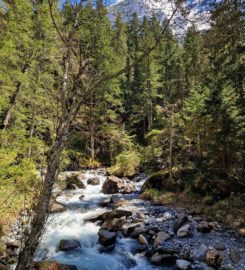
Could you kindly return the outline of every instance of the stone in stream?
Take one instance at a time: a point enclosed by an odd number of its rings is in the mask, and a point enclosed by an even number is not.
[[[154,245],[153,243],[154,248],[156,248],[160,245],[164,243],[164,242],[170,238],[169,234],[165,232],[158,232],[154,241]]]
[[[197,230],[200,232],[204,233],[208,233],[213,229],[213,225],[210,223],[206,221],[203,221],[199,223],[197,227]]]
[[[142,223],[127,223],[122,226],[124,236],[128,236],[133,233],[133,231],[137,228],[142,226]]]
[[[135,188],[134,184],[127,180],[118,178],[119,177],[113,176],[108,176],[106,180],[103,185],[102,190],[104,194],[114,194],[118,193],[125,194],[129,194],[135,192],[136,189]]]
[[[102,207],[107,207],[111,205],[111,198],[107,198],[103,199],[102,201],[100,201],[99,205]]]
[[[161,263],[163,259],[163,255],[157,252],[158,253],[153,254],[153,255],[150,260],[151,262],[152,263],[157,265],[161,265]]]
[[[99,220],[105,221],[107,220],[111,220],[115,218],[128,217],[132,215],[133,213],[131,211],[123,210],[113,210],[111,211],[104,211],[101,213],[95,214],[90,217],[84,219],[84,221],[89,222],[95,222]]]
[[[173,230],[176,234],[180,227],[182,227],[188,220],[188,218],[186,214],[184,213],[180,213],[177,218],[177,219],[174,224],[173,226]]]
[[[125,216],[126,217],[132,216],[133,212],[125,210],[121,210],[117,209],[118,210],[114,210],[104,213],[103,216],[103,220],[111,219],[116,218],[120,218]]]
[[[179,259],[176,261],[176,265],[177,269],[184,270],[190,269],[191,267],[191,263],[188,261]]]
[[[55,202],[56,201],[51,200],[49,206],[49,213],[61,213],[67,210],[66,209],[66,208],[63,204]]]
[[[229,254],[230,256],[231,261],[236,264],[237,263],[241,260],[241,257],[240,252],[234,249],[231,249]]]
[[[104,222],[101,227],[101,229],[109,230],[110,231],[114,231],[116,232],[122,229],[122,227],[126,222],[126,217],[124,216],[120,218],[109,219]]]
[[[100,182],[99,178],[93,177],[95,178],[91,178],[87,180],[87,184],[91,185],[95,185],[93,186],[98,185],[100,184]]]
[[[216,267],[216,268],[220,267],[221,263],[222,265],[223,259],[223,258],[219,251],[218,251],[215,249],[211,249],[207,251],[205,258],[205,260],[209,266]]]
[[[75,189],[85,189],[86,187],[82,181],[83,181],[84,177],[83,175],[79,174],[70,174],[72,175],[68,175],[66,179],[66,189],[70,190]]]
[[[115,232],[111,232],[107,230],[100,229],[98,233],[99,237],[99,243],[103,246],[110,246],[115,244],[117,236],[117,233]]]
[[[35,263],[33,268],[31,269],[36,270],[77,270],[77,267],[73,265],[66,265],[60,264],[56,262],[41,262],[39,263]],[[2,270],[1,267],[0,270]]]
[[[148,241],[143,234],[140,234],[138,240],[142,245],[148,245]]]
[[[59,250],[62,251],[69,251],[79,248],[81,248],[81,243],[77,240],[61,240],[59,244]]]
[[[182,238],[188,236],[190,234],[190,230],[188,229],[190,229],[190,225],[188,224],[185,225],[178,229],[177,233],[177,237]]]

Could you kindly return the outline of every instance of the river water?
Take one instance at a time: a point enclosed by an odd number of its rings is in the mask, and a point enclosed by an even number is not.
[[[130,238],[126,238],[119,234],[114,251],[110,253],[101,253],[101,247],[98,243],[98,232],[100,228],[96,223],[86,222],[85,220],[98,214],[109,210],[100,206],[100,202],[112,195],[106,195],[101,192],[103,184],[106,179],[105,173],[101,170],[84,171],[85,178],[83,182],[86,186],[86,189],[66,190],[55,200],[68,207],[66,211],[62,213],[50,214],[48,218],[40,244],[35,259],[37,261],[55,261],[62,264],[69,265],[75,265],[78,270],[143,270],[160,269],[168,270],[177,268],[165,266],[158,267],[151,264],[139,251],[141,247],[138,241]],[[216,229],[207,234],[200,233],[195,228],[192,237],[179,238],[173,237],[172,240],[166,242],[172,249],[172,245],[179,246],[183,250],[191,248],[192,252],[197,255],[201,246],[213,247],[218,244],[222,243],[225,249],[222,253],[224,265],[229,267],[221,269],[245,270],[245,239],[241,237],[232,231],[226,229],[222,226],[218,225]],[[144,214],[145,218],[143,224],[151,223],[164,231],[171,232],[176,215],[179,210],[174,208],[162,206],[155,206],[146,201],[138,200],[138,193],[129,195],[122,195],[128,202],[120,208],[125,210],[129,210],[136,214]],[[81,248],[67,252],[63,252],[58,250],[59,243],[61,239],[68,240],[79,240],[81,244]],[[241,257],[240,261],[231,267],[230,253],[232,249],[240,252]],[[193,262],[192,269],[205,270],[215,269],[209,267],[203,262],[198,260]],[[87,180],[91,178],[99,178],[100,184],[95,186],[87,184]],[[138,191],[145,181],[144,177],[140,177],[135,183]],[[172,216],[172,219],[162,222],[163,213]],[[194,228],[198,223],[191,218],[190,224]],[[81,199],[81,195],[85,196]]]
[[[115,249],[112,253],[101,253],[97,235],[99,228],[95,223],[83,221],[87,218],[92,216],[97,213],[103,212],[106,210],[100,207],[99,203],[109,196],[101,192],[102,186],[106,178],[99,170],[85,172],[86,179],[84,181],[87,189],[68,190],[64,191],[56,200],[66,206],[68,210],[62,213],[52,214],[49,216],[35,260],[40,261],[44,260],[57,262],[68,265],[75,265],[78,270],[124,270],[128,269],[137,270],[162,269],[149,264],[143,256],[137,255],[133,255],[135,250],[139,245],[137,241],[129,238],[118,238]],[[58,251],[57,248],[61,239],[75,239],[79,240],[81,244],[81,248],[73,251],[67,252]],[[87,185],[87,179],[96,177],[100,179],[100,184],[95,186],[91,185]],[[138,187],[145,181],[138,182]],[[80,197],[82,194],[85,196],[81,201]]]

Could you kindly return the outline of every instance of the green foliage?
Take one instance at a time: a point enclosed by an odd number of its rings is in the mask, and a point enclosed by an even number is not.
[[[121,153],[116,157],[116,161],[115,165],[108,169],[108,171],[111,175],[112,174],[119,176],[131,177],[135,175],[140,165],[141,161],[139,153],[135,150],[130,150],[132,151],[125,151]]]

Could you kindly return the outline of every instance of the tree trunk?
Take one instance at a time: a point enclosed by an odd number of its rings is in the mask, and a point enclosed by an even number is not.
[[[31,222],[31,230],[26,240],[25,245],[19,256],[18,264],[17,265],[16,270],[29,270],[31,266],[36,249],[38,246],[40,238],[42,234],[42,230],[44,227],[46,219],[46,214],[48,210],[49,202],[50,198],[52,194],[52,188],[55,181],[56,176],[59,165],[59,159],[68,138],[69,128],[75,115],[70,114],[59,126],[55,142],[50,150],[48,154],[47,161],[48,166],[41,192],[39,199],[35,208],[33,218]]]

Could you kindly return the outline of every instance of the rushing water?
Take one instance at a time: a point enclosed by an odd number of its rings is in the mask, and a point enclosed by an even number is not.
[[[134,255],[134,250],[139,246],[138,242],[129,238],[118,238],[115,249],[112,253],[101,253],[97,235],[99,228],[95,223],[88,222],[84,222],[85,219],[97,213],[106,211],[99,206],[100,201],[106,198],[109,195],[104,195],[101,190],[106,177],[95,170],[96,171],[89,171],[85,173],[86,178],[84,181],[87,189],[79,190],[65,191],[62,195],[57,198],[57,201],[67,206],[68,210],[62,213],[52,214],[48,218],[44,233],[36,256],[36,261],[46,260],[49,261],[56,261],[63,264],[72,265],[76,265],[78,270],[124,270],[128,269],[137,270],[141,270],[160,269],[149,264],[143,256],[138,255]],[[59,251],[57,248],[61,239],[76,239],[80,241],[81,245],[81,249],[68,252]],[[87,185],[87,178],[98,177],[101,183],[97,186]],[[85,196],[81,201],[80,197],[82,194]],[[137,185],[140,186],[141,182]]]

